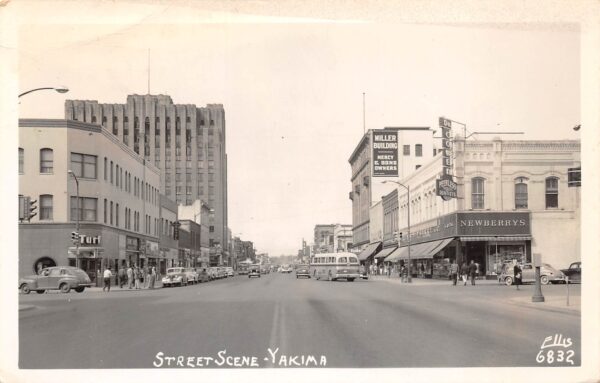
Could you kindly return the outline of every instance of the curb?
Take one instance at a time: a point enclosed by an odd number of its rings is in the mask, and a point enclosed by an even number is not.
[[[508,300],[512,304],[519,306],[524,307],[545,311],[554,312],[573,315],[577,316],[581,316],[581,309],[574,309],[565,307],[547,306],[543,306],[549,304],[545,302],[525,302],[520,299],[522,298],[513,298]]]
[[[35,306],[31,305],[19,305],[19,312],[24,311],[26,311],[31,310],[35,308]]]

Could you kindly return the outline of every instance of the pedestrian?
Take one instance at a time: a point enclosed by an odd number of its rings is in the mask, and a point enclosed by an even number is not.
[[[134,282],[134,274],[133,269],[131,265],[130,264],[127,270],[128,288],[131,289],[132,289]]]
[[[422,278],[426,277],[425,276],[425,268],[423,263],[421,263],[420,268],[421,279]]]
[[[141,277],[141,272],[140,268],[136,265],[133,270],[135,283],[135,289],[140,289]]]
[[[460,269],[460,274],[465,286],[467,285],[467,277],[469,269],[466,262],[463,262],[463,263]]]
[[[107,288],[109,293],[110,291],[112,274],[110,266],[106,268],[103,274],[104,282],[103,291],[106,291]]]
[[[148,287],[148,267],[146,266],[145,265],[142,269],[142,278],[141,280],[143,289]]]
[[[473,259],[471,262],[468,269],[471,280],[471,285],[475,285],[475,280],[477,271],[477,267]]]
[[[388,265],[387,268],[387,275],[389,279],[391,277],[391,273],[392,269],[391,265]]]
[[[118,270],[118,274],[119,284],[120,288],[122,289],[127,277],[126,270],[122,267]]]
[[[455,286],[457,285],[458,271],[458,265],[456,262],[456,260],[453,260],[453,261],[450,268],[450,272],[453,284]]]
[[[522,284],[522,270],[517,261],[515,260],[513,261],[514,265],[514,280],[516,287],[517,290],[520,290],[518,286]]]
[[[154,289],[155,282],[156,278],[156,271],[155,267],[152,267],[150,274],[149,281],[149,287],[150,289]]]
[[[401,282],[405,283],[408,282],[408,270],[406,266],[404,264],[401,268],[400,275],[401,273]]]

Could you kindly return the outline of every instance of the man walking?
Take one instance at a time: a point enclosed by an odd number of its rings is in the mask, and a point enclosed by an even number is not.
[[[141,276],[141,272],[138,266],[136,264],[133,271],[135,283],[135,289],[140,289]]]
[[[109,293],[110,292],[111,282],[112,273],[110,267],[110,266],[106,268],[103,274],[104,281],[103,292],[106,291],[107,288]]]
[[[467,284],[467,277],[469,269],[466,262],[463,262],[462,267],[461,265],[460,271],[461,277],[464,283],[464,286],[468,285]]]
[[[132,289],[134,281],[134,276],[133,269],[131,265],[130,264],[127,270],[128,288],[131,289]]]
[[[121,289],[122,289],[127,277],[126,275],[126,271],[122,266],[120,269],[119,267],[118,273],[119,285]]]
[[[450,270],[450,272],[453,284],[455,286],[457,285],[458,271],[458,265],[456,262],[456,260],[454,260],[451,265]]]
[[[471,285],[475,285],[475,280],[477,273],[477,267],[473,259],[471,262],[469,266],[469,272],[471,280]]]

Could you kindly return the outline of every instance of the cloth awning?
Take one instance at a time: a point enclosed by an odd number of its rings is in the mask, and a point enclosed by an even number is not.
[[[497,242],[510,241],[523,241],[530,240],[533,238],[529,235],[527,236],[461,236],[460,239],[462,242],[475,241],[488,241],[492,242],[499,241]]]
[[[382,243],[378,241],[367,246],[358,256],[359,261],[363,261],[365,260],[371,256],[377,251],[381,244]]]
[[[388,247],[390,248],[385,248],[375,255],[375,258],[379,259],[384,258],[385,258],[393,252],[396,248],[397,247]]]
[[[411,245],[411,253],[410,255],[411,259],[429,259],[431,258],[440,251],[444,249],[454,238],[448,238],[446,239]],[[402,259],[408,259],[408,246],[405,246],[396,250],[390,257],[386,258],[386,261],[394,261]]]

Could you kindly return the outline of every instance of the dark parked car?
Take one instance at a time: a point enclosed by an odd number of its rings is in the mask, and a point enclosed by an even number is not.
[[[258,267],[251,267],[249,272],[248,275],[249,278],[254,277],[259,277],[260,279],[261,275],[260,268]]]
[[[91,286],[91,281],[88,275],[82,270],[76,267],[68,266],[56,266],[43,269],[39,275],[32,275],[19,279],[19,288],[23,294],[28,294],[33,290],[40,294],[44,293],[47,290],[59,290],[64,293],[68,293],[72,289],[79,293],[83,292],[85,288]]]
[[[569,282],[572,283],[581,283],[581,262],[575,262],[570,265],[568,269],[562,269],[561,271],[569,278]]]

